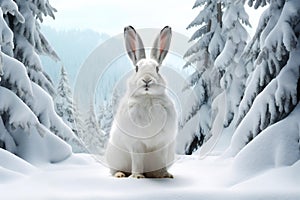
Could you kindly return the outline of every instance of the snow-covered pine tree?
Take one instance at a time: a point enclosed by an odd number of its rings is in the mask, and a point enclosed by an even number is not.
[[[85,121],[83,116],[82,113],[81,113],[76,109],[75,109],[76,111],[75,120],[77,133],[76,134],[80,140],[80,141],[84,142],[83,138],[85,134],[86,130]],[[75,105],[74,107],[76,107]],[[84,143],[83,145],[85,145]],[[86,153],[86,150],[85,151]]]
[[[112,102],[110,101],[106,101],[106,99],[103,103],[103,105],[99,106],[98,117],[99,123],[101,130],[102,130],[107,134],[109,134],[111,127],[111,126],[113,119],[113,109]]]
[[[191,98],[193,102],[191,102],[192,108],[186,115],[180,124],[180,128],[183,129],[182,133],[186,134],[186,146],[185,153],[190,154],[201,146],[203,142],[211,136],[210,131],[213,119],[211,112],[211,105],[214,99],[220,92],[220,87],[219,83],[222,73],[214,67],[214,61],[224,47],[224,39],[221,33],[222,27],[222,18],[223,10],[222,12],[223,1],[215,0],[196,0],[193,8],[201,7],[201,10],[198,15],[190,24],[187,29],[191,28],[195,26],[201,26],[191,37],[190,41],[197,40],[186,53],[183,57],[189,57],[188,61],[184,67],[190,67],[195,66],[195,71],[189,78],[187,87],[192,87],[196,94],[196,98]],[[195,123],[194,119],[199,117],[198,128],[196,131],[190,128],[190,123]]]
[[[62,64],[60,74],[60,78],[56,92],[56,95],[54,99],[56,113],[59,115],[64,122],[66,124],[71,128],[73,132],[78,138],[72,145],[73,146],[75,151],[78,152],[86,152],[85,148],[80,139],[81,133],[80,135],[79,131],[83,132],[85,128],[83,128],[79,130],[78,126],[82,127],[82,121],[81,116],[74,105],[72,99],[73,97],[71,89],[69,85],[68,76]]]
[[[56,92],[56,95],[54,99],[56,113],[60,116],[67,125],[72,129],[75,134],[77,134],[77,129],[75,123],[75,114],[76,116],[75,108],[73,104],[72,95],[73,97],[72,92],[70,87],[66,71],[65,72],[64,66],[61,66],[60,77]]]
[[[221,97],[225,98],[220,101],[224,102],[220,106],[226,108],[217,108],[217,110],[224,110],[225,115],[224,118],[224,122],[215,122],[218,123],[223,123],[225,127],[229,126],[234,118],[237,116],[239,104],[243,95],[244,89],[244,85],[246,78],[244,71],[245,71],[243,63],[240,62],[240,58],[247,43],[248,34],[243,24],[250,26],[248,16],[244,8],[244,1],[227,0],[224,6],[224,12],[222,20],[223,25],[222,28],[222,33],[225,38],[225,44],[224,48],[220,54],[215,61],[215,67],[220,71],[224,72],[224,73],[221,79],[221,85],[224,94],[220,94],[220,99]]]
[[[49,44],[44,35],[40,31],[40,22],[43,22],[43,16],[51,16],[54,20],[54,13],[56,10],[49,4],[48,0],[25,1],[21,0],[15,0],[19,10],[20,14],[25,18],[23,23],[15,19],[14,15],[7,15],[6,19],[8,24],[10,28],[14,34],[14,48],[9,50],[10,56],[14,55],[14,57],[24,64],[27,69],[27,72],[31,80],[40,86],[52,96],[54,95],[55,91],[52,82],[48,76],[43,70],[39,55],[44,55],[49,56],[55,60],[59,60],[58,56]]]
[[[105,98],[102,104],[102,105],[99,106],[99,111],[97,116],[98,116],[99,123],[101,130],[103,130],[107,136],[108,137],[110,132],[111,126],[113,121],[114,115],[118,106],[121,96],[120,97],[121,92],[117,88],[113,93],[112,95],[113,96],[108,99]]]
[[[0,42],[1,46],[1,64],[3,67],[3,76],[0,85],[2,101],[0,108],[1,122],[0,140],[1,147],[29,161],[45,161],[56,162],[65,158],[71,153],[71,148],[60,139],[53,134],[54,133],[71,144],[77,143],[77,139],[69,127],[67,127],[55,112],[52,98],[48,92],[51,93],[53,86],[42,71],[38,54],[42,54],[51,55],[58,58],[47,42],[45,38],[39,31],[39,21],[43,16],[52,15],[53,10],[48,1],[20,1],[4,0],[0,2],[0,30],[1,38]],[[17,61],[14,57],[21,59]]]
[[[267,10],[262,15],[256,33],[246,49],[243,56],[247,64],[249,77],[246,84],[246,88],[239,110],[238,126],[233,136],[230,147],[226,153],[230,155],[236,155],[242,148],[247,148],[247,144],[260,134],[267,132],[277,125],[278,130],[282,129],[280,125],[287,125],[284,123],[279,123],[291,113],[298,104],[300,95],[300,61],[299,57],[300,47],[300,5],[298,0],[282,1],[284,0],[272,0]],[[256,1],[255,7],[263,6],[265,1]],[[294,132],[287,129],[285,133],[287,137]],[[299,143],[299,128],[297,129],[298,138],[297,142]],[[275,140],[276,136],[269,137],[270,140]],[[280,144],[272,142],[273,147]],[[254,1],[250,0],[248,4],[252,5]],[[251,65],[252,61],[255,61],[252,68]],[[272,156],[273,160],[277,158]]]
[[[2,98],[0,108],[0,147],[17,155],[31,162],[39,162],[43,161],[52,162],[57,162],[69,156],[71,152],[71,148],[65,143],[50,131],[50,127],[56,127],[59,133],[72,140],[73,136],[72,132],[64,124],[55,113],[52,98],[39,86],[35,83],[31,81],[27,73],[27,70],[24,65],[13,57],[13,48],[17,46],[17,41],[15,37],[18,33],[9,26],[21,23],[25,24],[25,17],[27,12],[19,13],[19,4],[25,2],[15,2],[11,0],[4,0],[0,2],[0,39],[1,50],[0,54],[1,60],[0,64],[3,68],[3,76],[0,85],[0,95]],[[31,54],[30,49],[24,49],[24,54]],[[18,42],[23,42],[18,40]]]
[[[87,112],[85,116],[84,123],[85,131],[81,133],[83,134],[81,137],[89,151],[94,154],[103,154],[105,149],[105,144],[107,139],[107,135],[101,130],[97,120],[96,117],[93,103],[90,103],[90,108]]]

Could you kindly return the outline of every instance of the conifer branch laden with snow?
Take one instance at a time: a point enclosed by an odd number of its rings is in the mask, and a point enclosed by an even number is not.
[[[52,82],[48,78],[45,74],[42,69],[42,65],[40,60],[39,55],[46,55],[51,57],[56,60],[59,60],[59,58],[48,42],[44,36],[40,31],[40,24],[43,20],[43,15],[46,16],[48,15],[54,17],[55,9],[51,7],[48,1],[35,1],[33,2],[29,1],[17,0],[15,1],[18,6],[19,14],[23,17],[24,21],[20,21],[15,19],[14,15],[7,15],[7,22],[10,28],[14,34],[14,48],[12,49],[14,57],[23,63],[27,69],[28,74],[31,80],[39,85],[51,95],[53,96],[55,92]]]
[[[69,127],[67,127],[55,112],[52,97],[48,94],[54,94],[52,82],[43,70],[39,57],[40,54],[51,56],[57,60],[58,57],[40,31],[40,28],[38,20],[42,21],[43,16],[49,15],[54,17],[53,13],[55,9],[51,7],[48,1],[38,1],[4,0],[0,2],[0,25],[1,65],[3,68],[3,75],[0,84],[0,95],[4,100],[0,106],[0,147],[14,153],[24,159],[30,162],[40,161],[53,162],[57,162],[68,157],[71,153],[71,147],[61,140],[59,137],[65,140],[71,144],[78,140]]]
[[[239,110],[239,123],[232,139],[231,145],[227,152],[229,155],[236,155],[242,148],[247,148],[247,144],[260,134],[266,134],[274,126],[285,118],[289,117],[291,113],[299,103],[300,89],[299,90],[300,74],[299,46],[300,40],[300,7],[299,2],[295,0],[285,2],[283,1],[271,1],[269,7],[262,15],[256,34],[245,52],[244,57],[249,60],[253,60],[253,71],[249,73],[249,77],[247,81],[246,88]],[[288,135],[293,134],[293,130],[286,130]],[[261,51],[257,54],[257,47],[259,46],[254,44],[259,44]],[[284,127],[286,123],[279,123]],[[278,124],[277,128],[281,129]],[[255,59],[250,57],[255,56]]]
[[[202,9],[194,20],[190,24],[187,29],[191,28],[195,26],[201,26],[192,36],[190,40],[198,40],[186,51],[185,57],[189,57],[188,61],[184,67],[191,67],[195,66],[195,71],[188,80],[190,81],[186,87],[192,87],[196,94],[196,98],[193,99],[191,111],[185,115],[183,120],[180,124],[183,133],[187,135],[186,147],[185,152],[190,154],[201,146],[203,142],[207,140],[211,136],[210,131],[214,117],[211,114],[211,105],[214,99],[221,91],[220,84],[220,80],[222,73],[219,69],[215,68],[214,63],[215,60],[223,50],[225,42],[225,38],[222,34],[222,18],[224,1],[210,0],[197,0],[195,3],[193,9],[201,6]],[[196,131],[190,129],[188,124],[191,123],[192,119],[200,117],[199,125]],[[193,140],[197,140],[197,142],[193,142]]]
[[[247,44],[248,34],[244,26],[251,26],[249,20],[248,14],[245,12],[244,3],[243,1],[227,0],[224,7],[224,14],[222,19],[223,23],[222,32],[225,38],[225,44],[224,48],[220,54],[216,59],[214,64],[217,69],[222,72],[222,77],[220,83],[226,98],[227,99],[223,99],[225,108],[225,115],[224,122],[217,122],[219,123],[223,123],[224,127],[228,127],[235,118],[237,118],[239,104],[243,95],[245,81],[246,77],[241,71],[244,71],[245,66],[242,64],[240,59],[246,45]]]

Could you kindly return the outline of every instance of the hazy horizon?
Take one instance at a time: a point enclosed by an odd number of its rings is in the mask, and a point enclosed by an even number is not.
[[[171,26],[173,30],[189,37],[198,29],[194,27],[188,30],[185,29],[193,19],[197,16],[201,9],[201,8],[192,9],[192,8],[196,0],[189,0],[185,1],[179,0],[163,0],[165,1],[153,0],[149,1],[131,0],[126,1],[120,0],[101,1],[93,0],[79,0],[71,2],[66,0],[50,0],[51,5],[59,11],[55,13],[55,21],[50,17],[45,17],[43,24],[45,26],[49,26],[58,30],[81,29],[79,30],[89,29],[112,36],[122,33],[125,26],[132,25],[137,29],[146,28],[161,28],[167,25]],[[260,14],[263,9],[257,10],[245,6],[249,15],[249,19],[252,24],[252,28],[247,28],[250,34],[253,35],[253,30],[255,30]]]

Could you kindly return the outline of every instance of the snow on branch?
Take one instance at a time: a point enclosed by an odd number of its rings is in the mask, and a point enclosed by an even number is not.
[[[69,140],[73,139],[74,134],[73,133],[69,127],[64,123],[63,122],[61,118],[55,113],[54,106],[51,96],[47,93],[39,86],[33,82],[32,81],[33,95],[37,98],[27,98],[26,102],[31,108],[42,124],[47,128],[51,130],[57,135],[61,138]]]
[[[24,23],[25,21],[25,20],[21,13],[19,12],[17,4],[12,0],[2,0],[0,3],[0,7],[4,15],[7,15],[7,13],[11,14],[11,15],[16,17],[16,18],[20,23]],[[1,15],[3,14],[1,13],[0,13]]]
[[[184,118],[180,125],[181,128],[183,128],[185,124],[195,116],[197,115],[198,111],[200,111],[201,107],[206,104],[207,104],[208,99],[207,88],[208,87],[207,84],[201,77],[197,82],[201,82],[200,83],[196,84],[193,89],[194,93],[193,98],[190,99],[191,102],[193,102],[191,106],[191,110]],[[194,74],[197,76],[198,76],[198,74]],[[205,118],[210,118],[206,116]]]
[[[247,113],[256,97],[263,89],[273,78],[277,76],[280,71],[286,64],[289,57],[289,51],[295,48],[295,45],[299,42],[295,41],[296,37],[294,29],[297,23],[299,25],[299,15],[300,5],[294,1],[290,1],[285,3],[281,10],[275,5],[270,5],[270,9],[266,10],[262,17],[264,18],[260,20],[261,33],[256,33],[257,37],[260,35],[259,39],[262,50],[258,55],[256,60],[254,64],[256,66],[254,71],[250,78],[245,94],[240,106],[239,111],[239,118],[238,123],[242,120]],[[247,55],[251,57],[251,50],[247,50]],[[286,29],[283,29],[282,26],[290,26]],[[291,23],[287,23],[288,20]],[[296,19],[298,20],[291,20]]]
[[[4,122],[3,121],[2,117],[0,117],[0,130],[1,128],[0,137],[0,141],[5,144],[2,145],[5,145],[5,149],[13,153],[16,153],[17,146],[16,143],[11,135],[5,126]]]
[[[221,27],[218,25],[217,25],[214,31],[214,33],[210,41],[209,42],[208,49],[209,55],[211,58],[212,62],[214,62],[221,53],[222,52],[224,52],[224,36],[222,34]]]
[[[241,56],[241,61],[245,63],[245,64],[250,62],[252,64],[248,65],[247,72],[249,75],[254,69],[254,63],[258,56],[261,51],[261,45],[263,45],[260,41],[261,35],[264,31],[267,25],[270,18],[270,16],[268,10],[265,10],[262,14],[260,18],[258,26],[256,30],[255,34],[245,48]]]
[[[205,5],[206,1],[207,0],[196,0],[196,2],[194,4],[193,9],[197,7]]]
[[[57,12],[57,10],[51,6],[48,0],[34,0],[28,1],[26,5],[21,3],[22,0],[16,0],[18,4],[18,5],[27,6],[29,7],[32,12],[37,18],[38,19],[42,22],[43,22],[43,16],[49,16],[55,19],[54,12]]]
[[[253,5],[254,1],[255,1],[254,9],[255,8],[256,9],[261,6],[262,7],[266,6],[268,1],[269,3],[270,1],[271,0],[248,0],[248,4],[251,8]]]
[[[209,64],[204,62],[206,62],[208,57],[209,57],[208,53],[206,50],[202,50],[198,52],[193,55],[189,58],[187,63],[182,67],[185,68],[191,65],[192,64],[197,63],[196,68],[197,66],[197,70],[202,71],[208,67],[207,64]]]
[[[223,19],[222,18],[223,23],[222,32],[226,36],[226,40],[224,48],[220,54],[215,61],[216,67],[221,70],[225,70],[230,64],[234,63],[238,63],[241,55],[246,45],[247,37],[248,39],[248,34],[245,28],[243,27],[242,22],[249,26],[250,26],[249,20],[244,8],[243,2],[240,1],[237,3],[233,1],[229,1],[224,12]]]
[[[45,37],[40,31],[41,30],[37,30],[39,37],[38,36],[39,40],[39,45],[38,45],[40,50],[37,52],[40,54],[45,54],[49,56],[54,60],[56,61],[60,61],[60,59],[56,52],[53,49]]]
[[[286,51],[290,51],[296,47],[297,42],[297,38],[294,31],[294,26],[300,22],[299,16],[300,4],[294,3],[293,5],[293,1],[289,1],[285,3],[280,16],[276,25],[269,34],[266,38],[265,41],[264,51],[271,51],[276,55],[276,59],[278,60],[282,60],[282,55],[286,55]],[[257,60],[257,63],[260,64],[264,58],[264,56],[259,57]]]
[[[0,84],[5,84],[10,89],[15,91],[15,93],[19,93],[21,96],[20,92],[22,91],[22,93],[27,94],[32,97],[32,91],[31,82],[27,75],[27,73],[26,69],[22,63],[2,53],[3,71],[4,71],[2,83]]]
[[[40,59],[38,55],[35,51],[34,49],[24,37],[20,35],[15,39],[17,43],[15,50],[14,50],[17,57],[27,68],[27,71],[30,78],[32,80],[39,85],[49,93],[49,94],[54,95],[55,91],[52,83],[44,74],[42,70],[42,65]]]
[[[206,34],[208,30],[208,26],[206,25],[203,26],[196,31],[191,37],[189,41],[190,42],[199,38],[205,34],[205,32]]]
[[[13,30],[19,34],[15,35],[16,39],[20,36],[24,37],[33,47],[35,52],[41,55],[47,55],[51,57],[56,61],[60,60],[58,56],[49,44],[45,37],[44,36],[40,31],[40,25],[36,18],[41,18],[42,14],[42,13],[46,16],[51,13],[52,14],[54,18],[53,12],[51,11],[51,7],[48,1],[42,0],[35,0],[34,3],[26,1],[19,4],[20,8],[20,12],[23,14],[25,21],[24,23],[16,23],[16,24],[13,28],[16,30]],[[20,40],[24,40],[22,37]],[[47,10],[50,9],[49,11]]]
[[[282,69],[276,78],[271,81],[254,100],[253,104],[251,108],[247,114],[243,119],[237,129],[232,140],[231,151],[232,156],[236,154],[251,140],[255,137],[263,130],[267,127],[273,124],[282,119],[286,116],[295,108],[299,101],[299,94],[300,68],[299,60],[300,50],[300,38],[299,36],[297,48],[291,51],[289,60],[286,65]]]
[[[214,4],[208,4],[206,7],[206,9],[203,9],[193,21],[188,25],[186,29],[189,29],[195,26],[196,26],[200,25],[204,23],[208,23],[209,19],[210,21],[211,12],[214,8]]]
[[[5,88],[0,86],[0,96],[4,97],[6,98],[2,98],[0,105],[0,112],[2,116],[6,112],[9,117],[8,124],[12,126],[12,128],[16,128],[18,127],[24,129],[25,131],[29,131],[30,127],[35,126],[39,124],[38,120],[34,114],[26,104],[21,100],[12,92],[9,90]]]
[[[208,33],[202,36],[201,39],[200,39],[193,45],[192,45],[184,55],[185,58],[190,56],[195,53],[197,53],[199,50],[207,48],[211,39],[213,35],[213,32],[209,32],[211,33]]]
[[[0,39],[0,43],[1,47],[4,46],[10,46],[8,47],[13,48],[14,44],[13,46],[13,32],[11,31],[3,17],[0,17],[0,35],[1,35]],[[0,8],[0,16],[3,16],[2,10]]]

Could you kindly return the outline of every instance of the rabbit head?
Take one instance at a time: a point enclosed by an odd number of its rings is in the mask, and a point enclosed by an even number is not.
[[[128,89],[130,93],[130,96],[136,96],[134,97],[145,95],[160,95],[166,92],[166,82],[160,74],[160,69],[162,62],[166,56],[168,52],[170,45],[172,33],[171,28],[168,26],[164,27],[156,38],[153,47],[151,51],[150,58],[146,58],[144,46],[140,36],[132,26],[127,26],[129,27],[125,27],[124,32],[125,44],[128,55],[132,62],[135,67],[135,72],[128,81]]]

